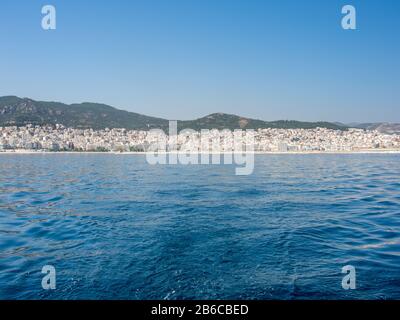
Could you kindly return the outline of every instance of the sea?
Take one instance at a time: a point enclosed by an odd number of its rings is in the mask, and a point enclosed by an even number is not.
[[[276,154],[256,155],[253,175],[235,176],[235,165],[149,165],[144,155],[122,154],[55,154],[0,154],[0,299],[130,299],[134,300],[217,299],[285,300],[306,299],[400,299],[400,154]],[[45,287],[43,282],[48,275],[46,266],[53,269],[55,289]],[[351,272],[353,287],[346,287]]]

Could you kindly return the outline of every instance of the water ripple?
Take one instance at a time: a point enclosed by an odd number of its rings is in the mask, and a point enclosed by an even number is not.
[[[244,177],[234,176],[234,166],[148,166],[143,156],[97,155],[62,155],[0,156],[0,298],[5,299],[325,299],[400,299],[400,174],[400,155],[257,155],[254,175]],[[57,268],[57,291],[44,291],[41,287],[41,268],[48,263]],[[349,263],[357,268],[357,290],[347,291],[341,289],[341,268]]]

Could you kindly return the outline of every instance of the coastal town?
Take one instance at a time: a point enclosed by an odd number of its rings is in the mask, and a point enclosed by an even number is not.
[[[400,135],[392,134],[385,134],[372,130],[357,129],[337,130],[323,128],[309,129],[276,129],[272,128],[253,130],[250,138],[241,131],[217,130],[204,130],[197,132],[190,130],[180,131],[178,135],[166,135],[160,130],[140,131],[142,130],[108,129],[99,130],[66,128],[62,125],[48,126],[39,126],[27,125],[20,127],[0,127],[0,152],[16,152],[21,151],[40,152],[145,152],[150,150],[155,151],[154,145],[159,145],[160,141],[164,141],[166,145],[175,147],[164,150],[160,147],[161,151],[169,151],[173,150],[191,152],[211,151],[216,152],[227,152],[234,151],[238,136],[245,139],[240,140],[244,145],[253,144],[251,150],[257,152],[356,152],[369,150],[376,151],[400,151]]]

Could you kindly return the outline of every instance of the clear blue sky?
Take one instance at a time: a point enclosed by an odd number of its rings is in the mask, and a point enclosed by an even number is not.
[[[86,101],[106,103],[122,109],[173,119],[189,119],[215,112],[224,112],[268,120],[282,119],[372,122],[381,121],[400,122],[400,0],[299,1],[295,0],[147,0],[133,1],[50,0],[42,1],[2,0],[0,4],[0,95],[16,95],[35,99],[59,101],[69,103]],[[52,3],[57,8],[57,31],[45,31],[41,29],[41,6]],[[353,4],[357,10],[357,31],[341,29],[341,7],[346,4]]]

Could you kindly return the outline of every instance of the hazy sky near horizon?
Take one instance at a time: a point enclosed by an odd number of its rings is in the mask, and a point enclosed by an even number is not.
[[[266,120],[289,119],[313,121],[319,120],[348,122],[400,122],[400,1],[394,0],[301,1],[291,0],[129,0],[124,1],[54,0],[39,1],[2,0],[0,4],[0,94],[71,103],[87,101],[109,104],[118,108],[170,119],[191,119],[215,112],[225,112]],[[41,28],[41,7],[46,4],[53,4],[57,10],[57,30],[45,31]],[[357,30],[342,30],[341,25],[341,8],[348,3],[354,5],[357,11]]]

